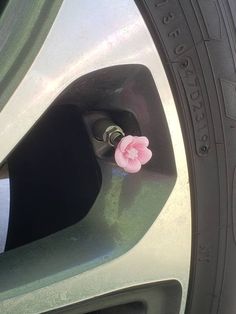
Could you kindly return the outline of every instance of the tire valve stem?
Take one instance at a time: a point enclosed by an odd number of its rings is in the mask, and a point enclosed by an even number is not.
[[[93,126],[93,135],[98,141],[102,141],[110,146],[115,149],[114,159],[115,159],[117,165],[122,168],[129,173],[136,173],[140,171],[142,165],[146,164],[150,160],[152,156],[152,151],[148,148],[149,142],[148,138],[144,136],[138,136],[126,135],[122,128],[117,125],[109,119],[103,118],[96,121]]]
[[[116,147],[121,139],[125,136],[125,134],[123,130],[117,125],[112,121],[110,119],[102,118],[101,118],[94,123],[93,128],[93,133],[94,137],[99,141],[102,141],[106,143],[110,146],[112,147]]]

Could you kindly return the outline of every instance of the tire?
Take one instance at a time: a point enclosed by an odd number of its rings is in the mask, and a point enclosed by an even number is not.
[[[236,100],[236,2],[232,0],[154,0],[141,0],[136,2],[148,26],[161,57],[175,98],[185,140],[190,176],[190,181],[192,197],[192,251],[191,272],[186,314],[228,314],[235,313],[236,305],[235,293],[236,289],[236,277],[235,273],[236,257],[236,227],[235,223],[236,207]]]

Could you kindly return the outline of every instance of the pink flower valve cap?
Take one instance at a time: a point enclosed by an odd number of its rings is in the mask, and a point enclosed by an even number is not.
[[[115,160],[118,166],[122,168],[129,173],[136,173],[140,171],[142,165],[144,165],[151,159],[152,155],[152,151],[148,148],[149,142],[148,138],[144,136],[133,136],[129,135],[122,138],[118,144],[115,150]]]

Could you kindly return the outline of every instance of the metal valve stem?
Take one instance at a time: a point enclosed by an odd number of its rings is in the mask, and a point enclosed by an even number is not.
[[[103,118],[96,121],[93,127],[93,133],[96,139],[107,143],[112,147],[116,146],[119,142],[125,135],[124,131],[110,119]]]

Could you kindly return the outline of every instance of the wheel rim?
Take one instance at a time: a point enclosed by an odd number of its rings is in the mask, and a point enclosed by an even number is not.
[[[69,84],[79,77],[93,71],[111,66],[123,64],[141,64],[147,67],[152,74],[161,98],[172,140],[178,176],[173,191],[153,224],[139,242],[129,251],[109,261],[105,259],[97,264],[92,260],[84,264],[80,262],[74,269],[65,269],[59,273],[42,278],[38,281],[29,280],[25,285],[23,280],[20,285],[0,294],[1,301],[0,309],[15,312],[17,307],[23,314],[27,307],[33,312],[41,312],[66,305],[87,300],[116,291],[145,284],[170,280],[177,280],[181,283],[182,291],[181,314],[184,311],[188,286],[191,249],[191,218],[190,195],[185,151],[179,122],[169,84],[159,56],[144,22],[138,10],[133,1],[128,1],[124,3],[116,2],[102,1],[96,10],[91,9],[95,6],[91,0],[84,3],[69,0],[64,2],[48,36],[41,50],[24,78],[0,114],[0,161],[3,162],[15,146],[40,117],[47,108]],[[9,252],[0,257],[4,265],[13,258],[14,253]],[[27,269],[27,262],[16,269],[18,274]],[[91,25],[86,19],[89,14],[95,25]],[[47,289],[47,285],[52,285],[53,289]],[[34,299],[41,299],[37,304]],[[59,39],[62,33],[64,40]],[[114,19],[119,22],[114,24]]]
[[[51,1],[53,2],[41,1],[36,3],[26,0],[22,1],[3,1],[1,9],[3,10],[0,19],[0,34],[1,38],[0,51],[0,60],[1,74],[0,79],[1,83],[0,104],[0,110],[2,109],[13,93],[29,68],[35,57],[40,49],[43,42],[47,35],[61,5],[61,1]]]

